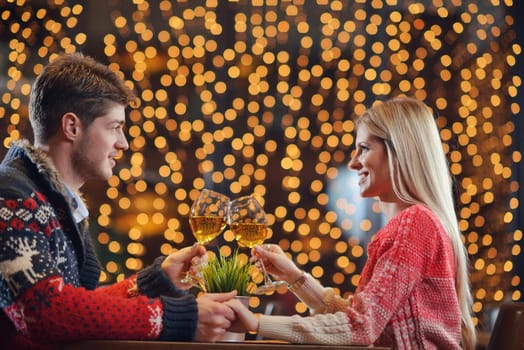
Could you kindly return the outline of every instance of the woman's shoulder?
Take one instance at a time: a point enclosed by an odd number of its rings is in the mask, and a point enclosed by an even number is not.
[[[440,221],[437,216],[431,209],[426,206],[422,204],[414,204],[403,210],[399,212],[399,214],[395,217],[402,220],[412,220],[414,219],[419,220],[428,221],[428,223],[434,222],[435,223]]]
[[[434,236],[441,236],[445,231],[443,224],[437,215],[428,207],[422,204],[415,204],[401,211],[400,211],[398,215],[393,218],[390,222],[392,228],[396,228],[395,231],[399,230],[404,232],[407,236],[418,235],[417,232],[424,231],[431,234],[425,234],[424,237],[428,239]]]

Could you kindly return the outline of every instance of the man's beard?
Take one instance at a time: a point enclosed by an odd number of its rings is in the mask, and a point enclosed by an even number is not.
[[[90,153],[92,147],[88,141],[87,137],[83,137],[78,146],[73,152],[71,161],[75,175],[82,177],[85,180],[105,180],[105,176],[100,173],[100,164],[93,162],[88,156]]]

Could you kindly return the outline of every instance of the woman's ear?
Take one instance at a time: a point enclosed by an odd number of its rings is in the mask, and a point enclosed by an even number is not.
[[[81,132],[82,125],[80,120],[76,114],[69,112],[62,116],[61,123],[62,130],[64,137],[68,140],[73,141],[77,139]]]

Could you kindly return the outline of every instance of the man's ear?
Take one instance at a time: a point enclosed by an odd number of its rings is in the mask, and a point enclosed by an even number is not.
[[[76,114],[69,112],[62,116],[61,123],[62,131],[65,138],[71,141],[75,141],[80,135],[82,129],[82,125],[80,120]]]

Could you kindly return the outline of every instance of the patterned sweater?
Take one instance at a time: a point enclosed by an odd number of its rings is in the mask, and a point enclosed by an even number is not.
[[[196,329],[198,312],[195,298],[176,288],[159,268],[163,258],[157,259],[154,264],[125,280],[107,287],[97,287],[101,269],[88,234],[86,219],[77,225],[73,219],[70,199],[54,167],[44,153],[31,147],[26,141],[13,143],[0,167],[0,308],[0,343],[9,349],[34,348],[51,349],[64,342],[92,339],[136,339],[193,340]]]
[[[261,316],[257,334],[266,338],[286,340],[295,343],[303,343],[389,346],[395,349],[460,349],[461,329],[461,317],[455,287],[455,265],[452,245],[441,223],[431,211],[422,205],[414,205],[402,211],[378,232],[368,247],[368,259],[362,273],[356,293],[346,300],[335,294],[332,289],[323,287],[309,275],[298,289],[294,291],[300,299],[310,307],[313,316]]]

